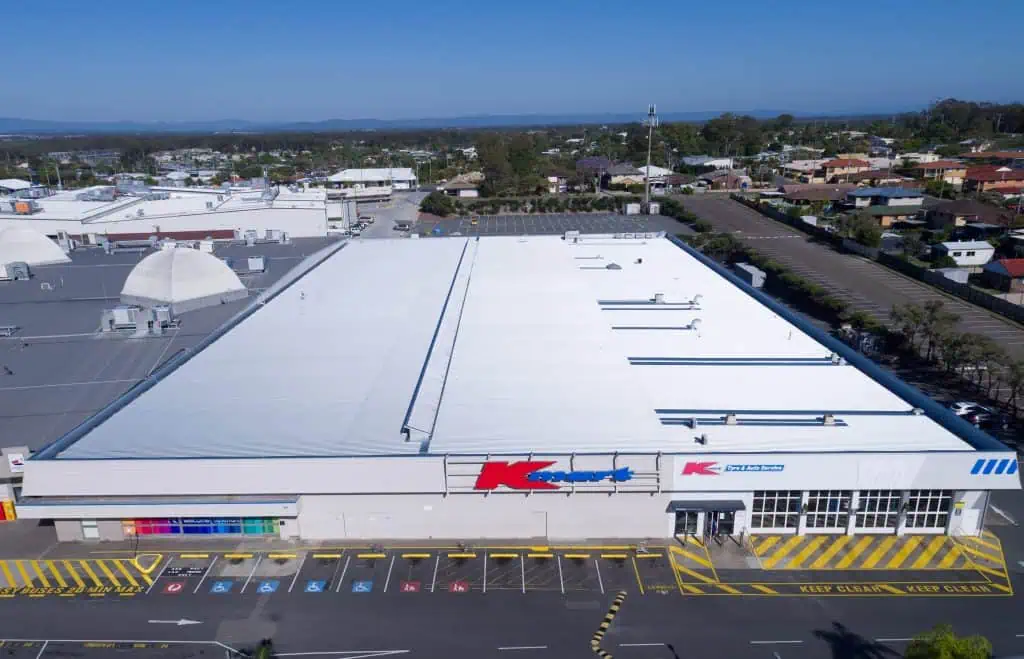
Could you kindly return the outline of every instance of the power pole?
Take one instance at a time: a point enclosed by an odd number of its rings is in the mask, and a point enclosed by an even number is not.
[[[650,186],[651,158],[653,135],[653,128],[657,125],[656,106],[652,104],[649,105],[646,123],[649,129],[647,157],[647,163],[645,179],[645,204],[649,210],[650,196]]]

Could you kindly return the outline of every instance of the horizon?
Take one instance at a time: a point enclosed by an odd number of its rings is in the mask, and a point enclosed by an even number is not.
[[[1024,44],[1013,32],[1024,19],[1024,4],[999,0],[972,8],[971,24],[984,26],[985,38],[969,48],[947,49],[948,18],[962,8],[951,0],[940,0],[923,13],[916,4],[863,3],[853,15],[848,9],[801,1],[782,10],[751,0],[736,0],[726,17],[717,8],[662,2],[627,17],[575,0],[552,6],[531,0],[512,6],[472,7],[455,0],[443,0],[428,7],[406,0],[396,0],[383,15],[373,7],[315,2],[299,11],[272,11],[270,2],[228,0],[212,12],[200,3],[179,3],[154,21],[148,7],[120,0],[96,6],[57,2],[57,11],[42,13],[21,4],[6,15],[21,28],[8,36],[8,48],[29,64],[29,74],[0,91],[5,116],[31,121],[137,123],[245,121],[258,124],[358,120],[399,121],[487,116],[638,114],[653,101],[663,113],[750,112],[764,107],[807,116],[886,114],[926,107],[940,97],[1008,103],[1024,97],[1024,81],[1013,66],[1024,59]],[[852,31],[856,38],[837,48],[831,32]],[[908,28],[894,40],[890,24]]]

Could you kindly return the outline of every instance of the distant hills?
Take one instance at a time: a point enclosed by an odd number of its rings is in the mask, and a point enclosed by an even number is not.
[[[58,121],[15,118],[0,118],[0,134],[115,134],[201,133],[338,132],[368,130],[468,129],[562,125],[603,124],[622,124],[640,121],[644,118],[642,113],[595,113],[591,114],[544,114],[476,115],[442,118],[389,119],[335,119],[299,122],[259,122],[237,119],[202,121],[164,122],[112,121]],[[658,115],[661,122],[702,122],[719,116],[723,112],[713,111],[697,112],[669,112]],[[733,112],[761,118],[772,118],[786,112],[773,110],[750,110]],[[809,113],[789,112],[796,117],[807,118],[826,115]]]

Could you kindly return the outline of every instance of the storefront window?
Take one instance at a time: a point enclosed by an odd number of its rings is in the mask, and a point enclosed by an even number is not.
[[[952,501],[952,490],[910,490],[906,518],[906,527],[911,528],[938,528],[945,529],[947,525]]]
[[[798,524],[802,491],[755,491],[754,495],[750,526],[755,529],[797,528]]]
[[[901,490],[865,490],[860,492],[855,521],[856,527],[864,529],[881,528],[889,528],[893,529],[897,527],[899,511],[901,503]]]
[[[123,520],[122,525],[126,536],[141,535],[277,535],[277,520],[273,518],[161,518],[156,519]]]
[[[808,528],[845,528],[849,520],[849,503],[852,497],[852,491],[833,490],[817,491],[811,490],[808,495],[806,524]]]

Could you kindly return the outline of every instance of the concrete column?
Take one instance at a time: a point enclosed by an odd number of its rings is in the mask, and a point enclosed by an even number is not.
[[[906,534],[907,525],[906,527],[907,517],[906,509],[909,499],[909,491],[905,490],[901,492],[901,503],[896,532],[896,536],[901,536]]]
[[[849,517],[845,531],[845,535],[853,535],[856,527],[856,512],[860,505],[860,491],[853,491],[849,506]]]
[[[806,533],[807,521],[807,515],[805,511],[808,501],[808,491],[803,491],[801,495],[801,500],[800,513],[798,519],[798,525],[797,532],[800,536]]]

